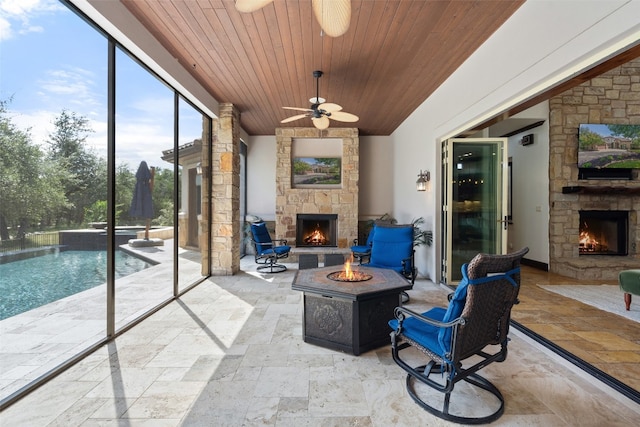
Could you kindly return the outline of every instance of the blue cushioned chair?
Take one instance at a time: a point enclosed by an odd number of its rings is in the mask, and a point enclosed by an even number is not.
[[[415,402],[431,413],[443,419],[462,424],[472,424],[489,423],[499,418],[504,413],[504,398],[498,389],[489,381],[477,374],[479,370],[493,362],[503,362],[506,358],[511,307],[516,304],[520,285],[520,261],[529,249],[525,248],[517,252],[505,255],[478,254],[467,264],[462,267],[463,278],[452,295],[447,309],[437,307],[421,314],[402,307],[395,308],[395,318],[388,322],[393,331],[391,335],[392,353],[394,361],[407,372],[407,390]],[[451,398],[455,384],[462,380],[480,389],[471,393],[467,390],[459,394],[467,396],[462,402]],[[428,362],[424,364],[407,362],[415,359],[415,354],[409,354],[412,359],[401,357],[401,352],[412,346],[426,355]],[[419,387],[415,387],[416,380],[444,394],[445,399],[431,396]],[[492,402],[482,396],[482,390],[494,396],[495,404],[483,411],[478,408]],[[468,396],[479,396],[479,405],[469,404]],[[498,349],[486,346],[499,345]],[[473,414],[466,412],[470,407]]]
[[[371,252],[375,230],[376,225],[374,223],[369,233],[365,245],[359,245],[359,239],[354,239],[353,243],[355,244],[350,248],[352,253],[353,258],[359,262],[359,265],[363,263],[365,259],[369,260]]]
[[[288,258],[291,247],[286,244],[286,240],[272,240],[264,222],[260,222],[251,224],[252,242],[255,252],[255,263],[260,264],[256,269],[261,272],[278,273],[287,270],[286,266],[277,263],[278,259]]]
[[[369,262],[362,264],[371,267],[392,269],[403,275],[408,280],[413,284],[415,280],[417,270],[414,265],[414,226],[411,224],[407,225],[376,225],[374,235],[372,240],[371,253]]]

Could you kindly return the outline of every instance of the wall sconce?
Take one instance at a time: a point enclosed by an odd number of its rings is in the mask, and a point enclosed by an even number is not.
[[[430,180],[430,172],[428,171],[424,171],[424,173],[421,169],[419,175],[418,173],[418,178],[416,182],[416,187],[417,191],[426,191],[428,185],[427,185]]]
[[[203,171],[201,162],[198,162],[196,166],[196,171],[197,175],[202,175],[202,173]]]

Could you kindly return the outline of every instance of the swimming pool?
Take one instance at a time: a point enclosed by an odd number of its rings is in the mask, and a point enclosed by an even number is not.
[[[68,296],[106,283],[106,251],[75,251],[71,250],[52,253],[36,257],[0,264],[0,320],[16,315]],[[120,278],[144,269],[152,265],[144,261],[117,249],[115,254],[116,278]]]

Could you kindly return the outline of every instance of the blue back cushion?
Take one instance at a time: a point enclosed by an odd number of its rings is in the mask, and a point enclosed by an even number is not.
[[[372,246],[375,232],[376,227],[374,223],[369,233],[367,238],[366,245],[370,247]]]
[[[411,256],[413,249],[413,244],[414,230],[413,226],[401,227],[394,227],[376,226],[373,238],[373,243],[370,264],[386,268],[392,268],[397,269],[401,267],[403,260]]]
[[[463,277],[461,281],[458,285],[443,317],[442,322],[446,323],[454,320],[460,317],[465,305],[467,293],[467,289],[469,285],[469,281],[467,273],[467,264],[464,264],[461,269]],[[441,328],[438,335],[438,341],[444,353],[448,352],[451,347],[452,328]]]
[[[251,228],[253,239],[256,243],[256,249],[259,254],[261,254],[266,250],[273,249],[272,240],[266,227],[266,223],[263,222],[251,224]],[[264,243],[267,245],[262,245],[259,243]]]

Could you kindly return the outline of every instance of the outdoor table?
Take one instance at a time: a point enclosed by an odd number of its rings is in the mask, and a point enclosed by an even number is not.
[[[340,265],[302,270],[297,271],[291,289],[303,291],[303,338],[305,342],[331,349],[338,350],[357,355],[375,348],[390,344],[390,329],[387,322],[394,317],[394,309],[401,304],[401,291],[411,289],[412,285],[401,275],[393,270],[358,266],[352,268],[371,277],[368,281],[348,282],[334,281],[326,276],[341,270]]]

